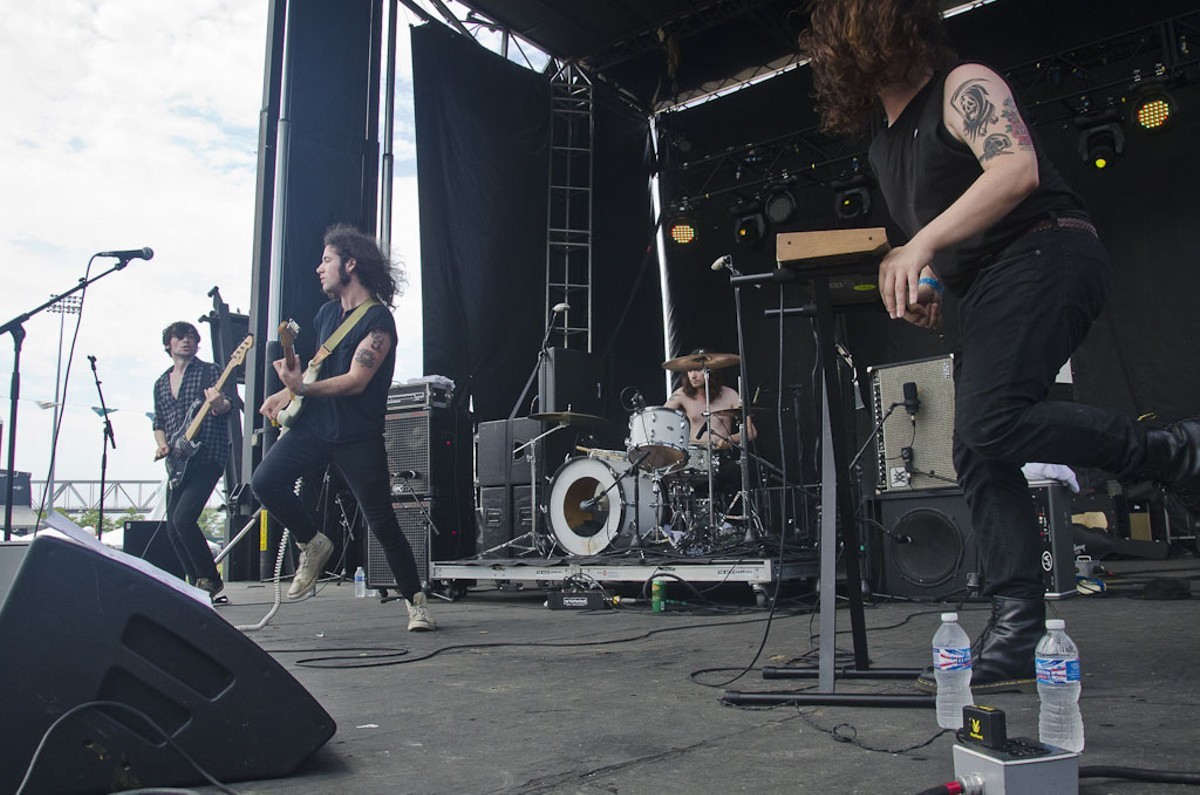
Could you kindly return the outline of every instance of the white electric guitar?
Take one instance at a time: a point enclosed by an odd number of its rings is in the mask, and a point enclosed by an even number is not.
[[[283,321],[279,326],[278,334],[288,369],[297,368],[297,359],[294,343],[300,329],[299,325],[293,320]],[[288,429],[292,426],[303,410],[303,397],[291,392],[291,401],[276,415],[275,424]],[[306,385],[316,381],[320,370],[320,363],[315,364],[310,363],[304,374],[303,381]]]

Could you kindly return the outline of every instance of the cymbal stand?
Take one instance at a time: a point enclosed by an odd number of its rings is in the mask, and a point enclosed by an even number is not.
[[[710,389],[710,369],[706,366],[702,369],[704,384],[705,410],[703,415],[707,426],[706,433],[706,440],[707,454],[709,463],[707,477],[709,498],[708,503],[709,523],[710,533],[715,527],[715,509],[712,498],[714,491],[713,456],[713,448],[712,441],[715,434],[715,430],[712,419]]]
[[[537,447],[536,443],[551,434],[566,427],[568,423],[560,422],[552,428],[532,438],[523,444],[513,449],[512,455],[515,459],[517,454],[528,448],[527,457],[529,461],[530,471],[531,521],[530,531],[499,546],[511,546],[528,535],[533,546],[528,548],[545,556],[549,555],[549,550],[543,548],[541,543],[542,538],[538,532],[538,486]]]

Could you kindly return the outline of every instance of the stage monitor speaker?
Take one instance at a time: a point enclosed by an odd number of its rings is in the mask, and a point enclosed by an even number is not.
[[[422,583],[429,582],[432,562],[458,560],[475,554],[476,532],[473,512],[469,503],[460,504],[448,498],[424,498],[418,503],[413,500],[392,504],[401,530],[412,549]],[[382,548],[374,534],[369,532],[367,542],[367,586],[373,588],[393,588],[397,585]]]
[[[957,483],[952,454],[954,409],[953,357],[945,356],[870,368],[875,423],[884,422],[876,438],[877,466],[877,493],[914,491],[952,487]],[[920,403],[916,414],[910,417],[904,407],[905,383],[913,383]],[[892,415],[883,421],[890,409]]]
[[[564,348],[550,348],[539,370],[539,412],[573,412],[600,415],[602,411],[602,380],[603,370],[598,355],[586,351]]]
[[[166,521],[125,520],[122,549],[126,553],[142,559],[182,580],[185,576],[184,568],[167,534]]]
[[[986,587],[986,577],[979,564],[973,524],[961,490],[956,488],[938,491],[901,492],[877,496],[881,523],[878,591],[895,596],[941,600],[961,596]],[[1055,481],[1035,481],[1029,485],[1042,547],[1040,562],[1047,599],[1063,599],[1075,594],[1075,561],[1071,515],[1071,495],[1067,487]]]
[[[420,495],[442,495],[456,493],[470,488],[472,419],[469,412],[435,408],[393,412],[385,416],[385,438],[394,499],[406,499],[413,493]],[[416,471],[416,477],[405,481],[395,474],[405,470]]]
[[[45,534],[30,543],[0,543],[0,669],[5,672],[0,727],[0,792],[14,792],[32,764],[27,793],[88,793],[159,787],[206,785],[206,781],[139,713],[154,723],[216,779],[227,782],[288,776],[335,733],[335,722],[317,702],[283,667],[207,605],[97,550]]]

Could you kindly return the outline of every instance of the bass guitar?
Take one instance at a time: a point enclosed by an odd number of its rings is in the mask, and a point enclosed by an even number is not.
[[[193,440],[211,408],[211,400],[197,400],[189,408],[182,425],[168,442],[168,452],[159,458],[165,458],[171,488],[177,486],[184,474],[188,462],[200,448],[201,444]],[[254,341],[253,335],[247,335],[240,345],[234,350],[227,365],[213,386],[218,391],[222,390],[228,378],[236,367],[242,364]]]

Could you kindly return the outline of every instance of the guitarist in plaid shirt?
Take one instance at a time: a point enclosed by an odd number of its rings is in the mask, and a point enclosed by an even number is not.
[[[155,381],[153,430],[157,446],[156,459],[166,458],[171,449],[169,442],[185,430],[195,412],[207,399],[211,401],[210,411],[193,440],[200,448],[186,461],[182,479],[169,490],[166,531],[189,581],[214,597],[223,589],[223,583],[197,520],[224,471],[229,450],[228,417],[234,405],[229,396],[211,387],[221,376],[221,367],[196,358],[200,337],[193,324],[180,321],[165,327],[162,337],[164,347],[174,364]]]

